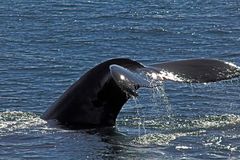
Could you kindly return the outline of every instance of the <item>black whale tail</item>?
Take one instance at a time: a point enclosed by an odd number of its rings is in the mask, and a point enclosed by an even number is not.
[[[196,83],[203,83],[219,81],[228,79],[240,76],[240,68],[234,64],[218,60],[200,59],[185,60],[179,61],[168,62],[145,66],[135,61],[128,59],[120,58],[106,61],[93,68],[86,73],[76,82],[56,101],[54,105],[47,110],[43,115],[42,118],[46,120],[55,120],[60,123],[71,128],[90,128],[108,126],[114,126],[116,121],[117,116],[123,106],[131,96],[137,96],[137,89],[141,87],[153,87],[165,80],[170,80],[179,82]]]

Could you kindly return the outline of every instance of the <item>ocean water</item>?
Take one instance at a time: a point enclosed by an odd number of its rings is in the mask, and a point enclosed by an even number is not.
[[[63,159],[67,160],[80,159],[240,159],[240,83],[239,79],[206,84],[190,84],[166,82],[161,86],[152,90],[146,89],[139,90],[139,97],[128,101],[124,106],[118,117],[116,127],[110,128],[83,130],[67,130],[55,127],[51,127],[44,121],[40,119],[40,115],[75,81],[89,69],[99,63],[111,58],[122,57],[130,58],[145,64],[192,58],[213,58],[227,61],[240,65],[240,2],[236,0],[213,0],[209,1],[165,0],[134,1],[126,0],[121,1],[49,0],[10,0],[0,2],[0,159]]]

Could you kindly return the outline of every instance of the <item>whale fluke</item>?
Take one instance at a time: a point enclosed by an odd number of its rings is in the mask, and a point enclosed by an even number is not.
[[[213,82],[234,78],[240,76],[240,68],[232,63],[218,60],[208,59],[191,59],[189,60],[183,60],[177,61],[167,62],[151,65],[150,66],[154,68],[162,77],[169,80],[186,82],[195,83],[202,83]],[[170,77],[173,76],[175,77]]]
[[[72,128],[89,128],[110,126],[114,126],[116,121],[117,116],[123,106],[130,97],[138,95],[136,90],[142,87],[154,87],[165,80],[170,80],[179,82],[196,83],[203,83],[224,80],[240,76],[240,68],[234,64],[218,60],[204,59],[198,59],[186,60],[167,62],[145,66],[136,61],[124,58],[120,58],[116,59],[111,59],[100,64],[91,69],[87,72],[66,91],[42,116],[41,118],[48,121],[52,120],[62,125]]]

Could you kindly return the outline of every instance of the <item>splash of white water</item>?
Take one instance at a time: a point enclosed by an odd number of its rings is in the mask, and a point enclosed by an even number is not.
[[[25,130],[30,128],[39,127],[40,130],[45,128],[46,130],[47,126],[47,122],[43,120],[37,115],[33,113],[28,112],[14,111],[7,111],[5,112],[0,112],[0,136],[18,133],[24,133],[24,129]]]

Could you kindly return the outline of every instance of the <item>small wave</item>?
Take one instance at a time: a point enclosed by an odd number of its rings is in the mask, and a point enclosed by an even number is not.
[[[0,136],[2,136],[8,134],[19,133],[24,130],[27,129],[35,127],[41,127],[45,128],[47,127],[46,124],[47,122],[43,120],[37,115],[33,113],[29,112],[13,111],[7,111],[5,112],[0,112]]]
[[[163,116],[160,118],[151,119],[151,117],[145,117],[144,119],[133,117],[129,117],[124,119],[118,120],[119,124],[130,126],[134,126],[143,125],[148,129],[160,129],[164,131],[169,131],[180,130],[187,131],[205,129],[214,129],[234,126],[240,124],[240,115],[229,114],[225,114],[223,115],[207,115],[203,117],[196,119],[186,119],[174,117],[165,117]]]
[[[226,114],[224,115],[217,115],[207,116],[198,120],[194,120],[192,121],[193,125],[191,126],[198,128],[206,128],[204,129],[213,128],[220,128],[229,126],[234,125],[240,124],[240,116],[238,115],[230,114]]]
[[[227,127],[231,127],[240,124],[240,116],[238,115],[230,114],[226,114],[224,115],[210,115],[197,119],[194,120],[172,119],[172,121],[164,121],[164,119],[158,120],[145,120],[143,123],[146,131],[144,135],[139,135],[138,137],[134,138],[132,142],[133,144],[148,145],[168,145],[173,141],[180,137],[191,136],[199,136],[211,130],[212,129],[221,129]],[[222,146],[220,147],[231,150],[237,149],[231,146]],[[206,142],[206,145],[216,145],[220,146],[216,143],[212,144],[209,144],[213,142],[212,141],[211,139],[210,142]],[[178,147],[180,148],[175,148],[181,150],[186,149],[186,147]],[[140,120],[132,119],[134,121],[138,121]],[[133,122],[132,125],[138,125]],[[131,119],[128,119],[128,124]],[[162,133],[156,133],[156,131],[160,132]]]
[[[196,131],[196,132],[176,133],[163,134],[161,133],[148,134],[141,136],[138,137],[133,140],[132,143],[136,144],[147,145],[167,145],[172,141],[173,141],[178,138],[181,137],[194,135],[198,135],[202,133],[204,131]]]

